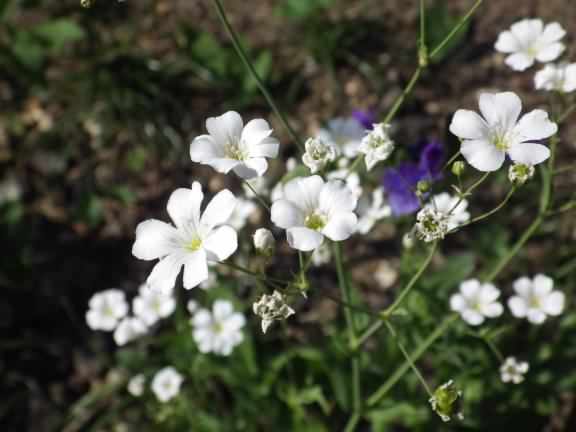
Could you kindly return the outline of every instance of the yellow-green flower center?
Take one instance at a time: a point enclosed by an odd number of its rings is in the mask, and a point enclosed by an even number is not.
[[[232,159],[242,161],[246,160],[248,158],[248,154],[239,141],[228,141],[224,147],[225,157]]]
[[[196,237],[195,236],[192,240],[185,245],[185,248],[190,251],[197,251],[202,245],[202,241],[200,238]]]
[[[326,219],[324,215],[315,212],[310,214],[305,218],[305,219],[304,223],[306,227],[313,230],[318,231],[322,230],[325,227],[326,223]]]

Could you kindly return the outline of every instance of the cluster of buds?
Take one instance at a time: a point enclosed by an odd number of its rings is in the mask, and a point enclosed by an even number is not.
[[[325,167],[330,162],[335,160],[337,155],[335,147],[319,138],[309,138],[305,143],[305,152],[302,158],[303,163],[309,168],[312,174],[316,173]]]
[[[284,320],[295,313],[295,312],[286,302],[285,296],[278,291],[274,291],[272,295],[265,294],[256,302],[253,305],[253,312],[262,319],[262,330],[265,334],[270,325],[275,321],[280,320]]]
[[[426,242],[442,239],[448,233],[449,229],[448,222],[446,214],[431,207],[425,207],[417,213],[417,221],[415,228],[417,237]]]

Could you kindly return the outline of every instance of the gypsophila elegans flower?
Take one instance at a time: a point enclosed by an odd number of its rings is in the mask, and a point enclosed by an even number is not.
[[[365,134],[365,128],[361,122],[353,116],[348,117],[340,117],[329,120],[326,127],[319,130],[317,137],[324,142],[329,144],[336,148],[340,154],[349,159],[354,158],[357,154],[361,141]]]
[[[126,301],[124,292],[116,289],[109,289],[104,291],[94,294],[89,301],[89,309],[86,314],[86,321],[89,327],[93,330],[113,331],[117,326],[120,320],[126,316],[128,312],[128,304]]]
[[[460,292],[453,295],[450,299],[450,309],[459,313],[462,319],[470,325],[477,326],[483,323],[486,318],[495,318],[499,316],[503,313],[503,305],[497,300],[500,296],[500,291],[493,285],[489,283],[482,283],[475,279],[471,279],[462,282],[459,288]]]
[[[370,171],[377,163],[388,159],[394,149],[394,144],[389,135],[390,124],[379,123],[373,125],[373,129],[367,133],[365,137],[363,138],[359,147],[359,152],[365,154],[365,163],[368,171]]]
[[[525,318],[530,322],[534,324],[542,324],[548,316],[558,316],[563,312],[565,304],[565,296],[563,292],[554,289],[554,283],[553,279],[543,274],[536,274],[533,279],[526,277],[521,277],[512,284],[516,294],[508,300],[508,305],[514,317],[521,318]]]
[[[310,170],[313,175],[322,169],[330,162],[335,161],[338,152],[332,143],[323,141],[320,137],[310,138],[305,142],[305,152],[302,157],[302,161]]]
[[[468,206],[468,200],[457,197],[444,192],[436,195],[432,197],[429,203],[427,203],[425,207],[432,208],[440,212],[445,215],[448,230],[450,231],[466,223],[470,220],[470,214],[467,210]]]
[[[461,421],[464,417],[461,411],[461,399],[463,395],[462,391],[456,387],[453,380],[449,380],[434,391],[433,395],[429,400],[433,410],[437,413],[444,422],[449,422],[454,416]]]
[[[268,167],[267,158],[276,158],[279,150],[279,141],[271,136],[272,130],[267,121],[260,119],[251,120],[245,126],[240,115],[234,111],[229,111],[218,117],[214,117],[206,119],[206,128],[209,135],[202,135],[194,139],[190,146],[191,161],[211,166],[217,171],[225,174],[232,171],[242,179],[249,179],[263,175]]]
[[[139,397],[143,395],[144,391],[146,378],[143,374],[137,374],[130,379],[127,385],[127,390],[131,395],[135,397]]]
[[[514,164],[509,167],[508,176],[509,181],[513,184],[517,186],[521,186],[528,180],[533,177],[535,172],[535,168],[531,165],[521,164]]]
[[[566,49],[561,40],[565,35],[565,30],[556,22],[545,25],[541,19],[524,19],[513,24],[509,30],[500,33],[495,45],[495,49],[500,52],[508,54],[505,61],[508,66],[517,71],[523,71],[533,65],[535,61],[544,63],[556,60],[562,53]]]
[[[172,366],[168,366],[158,371],[154,376],[151,383],[151,390],[159,401],[165,403],[177,396],[180,392],[180,388],[184,380],[183,376]]]
[[[148,330],[148,328],[144,322],[140,318],[134,317],[124,317],[119,323],[115,330],[113,335],[115,343],[119,346],[122,346],[146,334]]]
[[[202,213],[200,208],[204,197],[201,186],[198,182],[194,182],[191,189],[180,188],[172,193],[167,204],[167,210],[175,226],[153,219],[141,222],[136,229],[136,239],[132,249],[133,256],[143,260],[159,260],[146,281],[151,288],[167,292],[173,289],[176,278],[184,265],[183,283],[186,289],[192,289],[208,278],[208,261],[215,262],[225,260],[237,250],[237,233],[232,227],[224,225],[234,210],[237,200],[229,190],[223,190],[213,197]]]
[[[360,200],[358,206],[358,213],[359,217],[357,231],[361,234],[366,234],[373,228],[376,223],[385,218],[391,216],[392,211],[390,206],[384,197],[384,192],[382,188],[375,188],[372,192],[370,201],[363,199]]]
[[[503,363],[500,368],[500,373],[501,379],[504,383],[508,383],[519,384],[525,380],[525,376],[529,369],[529,364],[526,362],[522,362],[518,361],[515,357],[507,357]]]
[[[212,353],[223,356],[227,356],[231,354],[234,348],[243,341],[244,337],[242,331],[245,324],[245,316],[238,312],[235,312],[232,303],[226,300],[218,300],[213,303],[212,311],[205,309],[200,309],[196,311],[191,321],[193,329],[193,337],[198,346],[199,351],[203,353]]]
[[[296,312],[286,303],[286,297],[276,289],[271,295],[267,294],[262,295],[258,301],[253,304],[253,312],[261,318],[262,333],[265,333],[271,324],[275,321],[280,320],[285,320]]]
[[[251,217],[258,211],[258,207],[254,201],[242,198],[237,198],[235,208],[227,222],[228,226],[229,225],[237,231],[239,231],[245,227]]]
[[[535,88],[541,90],[562,92],[563,93],[570,93],[576,90],[576,63],[569,64],[565,63],[556,65],[554,64],[549,64],[535,74],[534,78]]]
[[[348,187],[341,181],[330,181],[326,182],[318,175],[307,177],[298,177],[284,184],[284,198],[274,202],[271,209],[271,216],[272,222],[281,228],[286,229],[288,242],[291,247],[303,251],[312,251],[321,245],[325,236],[334,241],[341,241],[347,239],[356,231],[357,217],[353,212],[358,202]]]
[[[417,217],[417,221],[414,228],[417,237],[426,242],[431,242],[437,240],[443,239],[449,230],[448,225],[448,220],[445,214],[432,207],[425,207],[418,212]]]
[[[168,317],[174,312],[176,306],[176,302],[172,293],[152,289],[146,284],[142,284],[139,289],[139,294],[133,299],[132,306],[134,315],[142,320],[146,325],[151,326],[161,319]]]
[[[273,235],[270,230],[263,228],[259,228],[254,232],[253,239],[254,247],[258,253],[264,256],[269,257],[274,254],[275,246],[275,240]]]
[[[339,180],[344,182],[353,195],[356,200],[360,198],[363,192],[363,188],[361,182],[360,175],[356,172],[350,172],[349,168],[349,164],[347,159],[340,159],[338,162],[338,169],[331,171],[326,174],[326,178],[329,180]]]

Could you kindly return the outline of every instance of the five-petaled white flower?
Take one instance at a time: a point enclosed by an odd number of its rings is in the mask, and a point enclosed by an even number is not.
[[[450,306],[452,310],[458,312],[464,321],[471,325],[476,326],[482,324],[486,318],[494,318],[500,316],[503,311],[503,305],[496,300],[500,297],[500,292],[494,285],[487,283],[482,284],[476,279],[463,281],[460,285],[460,292],[452,296],[450,300]]]
[[[184,379],[182,375],[172,366],[168,366],[158,371],[154,376],[152,380],[151,387],[152,391],[160,402],[166,402],[178,395],[182,383]]]
[[[94,330],[113,331],[117,326],[120,320],[126,316],[128,312],[128,305],[126,301],[124,292],[116,289],[109,289],[93,295],[89,302],[89,309],[86,314],[86,320],[89,327]]]
[[[378,221],[391,215],[391,208],[384,197],[384,193],[382,188],[375,188],[372,193],[372,198],[369,203],[367,199],[360,200],[358,208],[359,219],[357,229],[358,232],[362,234],[367,234],[374,226]]]
[[[549,91],[557,91],[565,93],[569,93],[576,90],[576,63],[569,64],[563,63],[558,65],[549,64],[535,74],[534,80],[536,89],[541,89]]]
[[[390,124],[379,123],[373,125],[373,129],[366,134],[358,148],[359,152],[365,154],[365,161],[367,170],[371,170],[378,162],[386,160],[390,155],[394,149],[394,144],[389,135]]]
[[[139,259],[148,260],[160,259],[153,269],[147,280],[151,288],[167,292],[173,288],[181,267],[184,266],[183,286],[189,290],[208,278],[208,261],[223,261],[237,250],[237,235],[233,228],[223,224],[227,221],[234,210],[236,199],[229,190],[223,190],[213,197],[202,214],[200,209],[203,199],[201,184],[194,182],[191,189],[180,188],[173,192],[168,201],[167,210],[175,226],[153,219],[141,222],[136,229],[136,239],[132,249],[133,255]]]
[[[137,374],[130,379],[127,385],[127,389],[130,394],[135,397],[139,397],[143,395],[146,378],[143,374]]]
[[[274,224],[287,230],[287,241],[291,247],[303,251],[312,251],[321,245],[325,236],[335,241],[343,241],[352,235],[356,229],[357,217],[353,212],[356,207],[357,200],[343,182],[335,180],[326,182],[318,175],[307,177],[298,177],[284,184],[284,198],[274,202],[271,209],[271,218]]]
[[[508,305],[513,315],[518,318],[525,318],[530,322],[534,324],[541,324],[545,321],[547,316],[557,316],[561,314],[564,308],[565,300],[564,292],[553,290],[554,283],[552,278],[542,274],[537,274],[532,280],[527,277],[522,277],[516,280],[513,285],[517,295],[512,297],[508,301]]]
[[[135,316],[141,319],[146,325],[151,326],[161,319],[169,316],[175,311],[176,303],[173,294],[170,292],[165,292],[158,290],[151,289],[148,285],[142,284],[139,289],[139,295],[134,298],[132,303]]]
[[[323,141],[320,137],[315,138],[309,138],[305,143],[305,152],[302,158],[303,163],[309,168],[312,174],[315,174],[330,162],[335,160],[338,152],[332,143]]]
[[[213,353],[219,355],[226,356],[230,355],[234,347],[241,343],[244,338],[242,331],[241,331],[245,324],[245,317],[241,313],[235,312],[232,303],[226,300],[216,300],[213,305],[212,312],[206,309],[200,309],[196,311],[191,321],[193,328],[193,337],[198,346],[199,351],[203,353]]]
[[[140,318],[134,317],[125,317],[120,321],[113,334],[114,340],[118,346],[122,346],[130,342],[147,333],[148,328],[144,322]]]
[[[214,117],[206,119],[206,128],[209,134],[200,136],[194,139],[190,147],[190,155],[193,162],[209,165],[219,172],[226,173],[232,170],[240,177],[244,179],[249,179],[263,175],[268,166],[266,158],[274,158],[278,155],[279,145],[278,140],[270,136],[272,131],[267,121],[260,119],[251,120],[244,126],[241,116],[236,111],[229,111],[218,117]]]
[[[537,61],[544,63],[552,61],[558,58],[565,48],[564,44],[560,42],[566,32],[558,23],[552,23],[545,25],[541,19],[525,19],[513,24],[510,29],[501,33],[495,45],[495,49],[500,52],[508,54],[505,61],[508,66],[517,71],[522,71],[530,67]]]
[[[445,215],[448,231],[451,231],[459,226],[468,222],[470,218],[469,212],[467,211],[468,203],[466,199],[462,199],[457,196],[453,196],[448,193],[444,192],[432,197],[431,201],[424,207],[432,208]]]
[[[501,380],[505,383],[511,382],[514,384],[519,384],[524,381],[525,375],[529,369],[529,364],[526,362],[520,362],[514,357],[507,357],[502,365],[501,364],[500,370]]]
[[[550,152],[546,146],[533,142],[547,138],[555,134],[558,128],[556,124],[549,120],[548,115],[545,111],[538,109],[524,115],[518,120],[522,109],[521,100],[517,95],[511,92],[505,92],[494,94],[482,93],[479,98],[479,105],[483,118],[474,111],[460,109],[456,112],[450,125],[450,131],[462,140],[460,151],[469,164],[481,171],[494,171],[500,169],[507,154],[513,162],[534,166],[548,159]]]

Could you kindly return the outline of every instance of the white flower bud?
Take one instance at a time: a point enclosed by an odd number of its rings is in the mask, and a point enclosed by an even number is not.
[[[253,238],[254,246],[257,252],[265,256],[270,256],[274,253],[275,245],[275,240],[270,230],[263,228],[259,228],[254,232]]]
[[[253,304],[253,312],[262,319],[262,330],[265,334],[270,325],[277,320],[283,320],[294,314],[296,312],[286,303],[284,295],[277,291],[274,291],[272,295],[264,294],[258,301]]]
[[[135,397],[139,397],[143,395],[144,391],[145,380],[145,376],[142,374],[137,374],[130,379],[127,386],[127,389],[130,394]]]
[[[320,170],[328,163],[336,159],[336,150],[334,146],[318,138],[309,138],[305,143],[305,147],[306,151],[302,158],[303,163],[310,169],[313,174]]]

